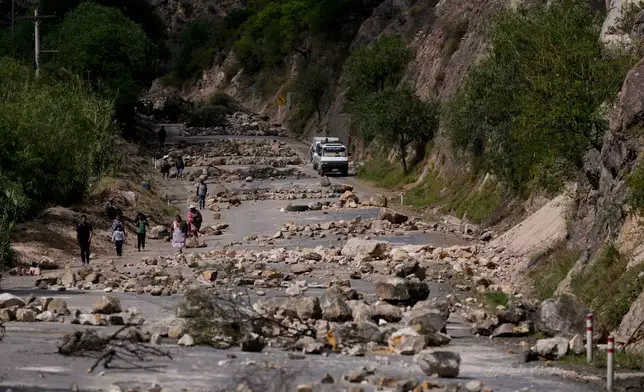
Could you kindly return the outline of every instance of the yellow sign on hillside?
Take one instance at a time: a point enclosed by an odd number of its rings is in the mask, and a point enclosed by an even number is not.
[[[276,103],[280,106],[284,106],[286,103],[286,98],[283,96],[279,96],[278,98],[277,96]]]

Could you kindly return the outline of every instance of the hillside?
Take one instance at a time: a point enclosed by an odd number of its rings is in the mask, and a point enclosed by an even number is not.
[[[481,233],[490,227],[498,236],[492,246],[512,249],[527,262],[516,265],[512,280],[541,299],[566,290],[581,295],[591,308],[603,313],[605,303],[595,301],[602,291],[578,284],[583,279],[599,279],[594,285],[601,287],[610,283],[595,275],[607,273],[604,264],[612,265],[611,276],[629,287],[610,297],[621,306],[609,324],[615,329],[634,301],[632,314],[644,300],[643,283],[637,277],[644,261],[639,211],[642,207],[641,135],[644,107],[641,51],[642,7],[635,2],[613,1],[607,13],[604,2],[562,2],[554,12],[536,2],[384,0],[346,24],[341,37],[320,36],[299,26],[297,42],[274,64],[250,71],[240,60],[235,45],[219,47],[212,64],[181,84],[158,80],[149,95],[157,101],[175,93],[190,101],[206,101],[218,92],[231,95],[246,107],[286,124],[292,133],[303,139],[323,133],[341,137],[357,155],[360,176],[382,187],[405,190],[407,203],[415,209],[458,216]],[[386,73],[378,77],[391,78],[393,85],[408,86],[424,102],[437,102],[441,107],[439,126],[405,148],[410,165],[407,173],[400,167],[400,149],[380,148],[390,142],[364,136],[355,102],[368,98],[352,92],[351,57],[363,48],[395,35],[401,36],[412,54],[400,74]],[[528,56],[516,57],[503,49],[520,41],[532,46]],[[310,70],[318,71],[317,93],[311,93]],[[281,95],[291,100],[280,112],[274,99]],[[624,328],[630,333],[642,315],[635,315]],[[311,65],[317,62],[324,64],[324,74]],[[309,79],[309,90],[303,89],[301,79]],[[504,73],[506,69],[515,69],[523,75]]]

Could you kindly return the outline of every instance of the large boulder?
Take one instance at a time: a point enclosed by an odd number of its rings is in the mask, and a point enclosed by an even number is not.
[[[92,308],[92,313],[99,314],[114,314],[122,312],[122,309],[120,301],[118,298],[111,296],[103,296],[100,300],[95,303]]]
[[[65,271],[60,279],[62,287],[71,288],[75,287],[77,280],[76,274],[73,272],[69,266],[66,266]]]
[[[1,294],[0,295],[0,309],[7,308],[15,306],[21,307],[25,305],[24,301],[20,298],[16,296],[9,293],[3,293]]]
[[[571,337],[577,334],[583,334],[585,331],[585,317],[590,311],[582,301],[572,294],[566,293],[562,293],[559,297],[546,300],[541,303],[538,313],[537,328],[544,333],[551,335],[561,335]]]
[[[387,249],[387,242],[381,241],[371,240],[367,240],[356,238],[352,238],[347,241],[341,252],[342,255],[348,257],[355,257],[359,255],[365,255],[376,258],[380,257],[384,254]]]
[[[401,278],[390,278],[386,280],[377,282],[376,287],[376,296],[381,300],[394,304],[407,304],[412,305],[419,301],[423,301],[428,298],[430,291],[427,283],[421,282],[415,282]]]
[[[332,287],[325,292],[320,301],[320,306],[322,310],[323,319],[329,321],[334,321],[341,322],[351,320],[352,316],[352,311],[343,298],[343,293],[339,287]]]
[[[54,298],[49,302],[44,310],[50,311],[52,314],[57,315],[66,315],[70,313],[66,301],[62,299],[58,298]]]
[[[391,223],[396,224],[400,224],[404,223],[408,221],[408,216],[402,214],[388,208],[381,208],[379,214],[379,218],[377,219],[389,221]]]
[[[460,354],[448,351],[422,351],[414,357],[414,361],[426,375],[430,376],[437,375],[438,377],[453,378],[458,376],[461,360]]]
[[[32,322],[36,321],[36,317],[37,315],[35,311],[31,309],[24,308],[22,309],[18,309],[16,312],[16,316],[15,314],[16,321],[21,322]]]
[[[324,176],[325,177],[321,177],[319,182],[320,186],[324,187],[328,187],[331,186],[331,182],[328,177]]]
[[[393,333],[390,337],[388,342],[389,344],[389,348],[394,352],[400,355],[415,355],[422,351],[426,345],[425,338],[414,329],[412,328],[404,328]]]
[[[384,195],[380,194],[377,194],[373,196],[372,195],[369,201],[370,204],[377,207],[387,207],[387,199]]]
[[[559,359],[564,357],[568,352],[570,340],[564,337],[554,337],[556,338],[542,339],[538,340],[532,350],[534,352],[540,356],[547,359]]]

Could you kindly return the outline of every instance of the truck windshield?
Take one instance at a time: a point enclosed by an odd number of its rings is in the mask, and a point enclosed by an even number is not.
[[[346,157],[346,148],[343,146],[327,146],[329,147],[324,147],[323,152],[323,156],[326,157]]]

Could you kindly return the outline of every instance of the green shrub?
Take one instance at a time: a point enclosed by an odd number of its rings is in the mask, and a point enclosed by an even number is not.
[[[179,37],[173,56],[173,71],[178,81],[184,81],[196,77],[203,71],[211,67],[216,54],[225,52],[231,47],[234,37],[234,30],[231,30],[227,27],[225,18],[216,20],[197,20],[188,22]],[[229,25],[237,23],[229,21]]]
[[[628,311],[632,303],[644,289],[644,281],[638,278],[639,273],[644,271],[644,265],[642,264],[627,270],[628,259],[622,256],[613,244],[609,242],[600,252],[594,264],[587,267],[581,274],[572,277],[571,290],[581,299],[598,315],[598,319],[602,327],[607,331],[611,331],[618,327],[623,317]]]
[[[564,243],[550,249],[539,256],[532,262],[528,272],[528,276],[531,280],[533,284],[536,297],[540,300],[544,300],[552,297],[557,287],[567,276],[569,272],[579,258],[581,251],[568,249]]]
[[[330,76],[326,69],[319,65],[309,65],[299,73],[294,83],[295,91],[301,107],[303,107],[304,112],[316,112],[318,117],[319,122],[321,119],[321,111],[322,99],[328,88],[330,83]]]
[[[627,178],[628,192],[628,202],[634,209],[640,213],[644,212],[644,166],[640,163],[638,163],[632,172]]]
[[[227,124],[226,113],[228,112],[228,108],[223,106],[216,106],[207,104],[203,104],[196,107],[189,116],[187,123],[188,126],[199,127],[208,127],[223,126]]]
[[[603,19],[598,15],[591,14],[583,0],[563,0],[546,5],[537,5],[515,11],[502,11],[490,27],[488,33],[491,49],[487,58],[471,69],[464,85],[453,99],[445,106],[444,120],[454,145],[471,153],[480,165],[517,189],[523,189],[551,164],[563,162],[568,170],[581,167],[583,155],[590,148],[601,148],[601,139],[608,125],[599,112],[601,104],[614,100],[629,67],[630,59],[603,59],[601,46],[598,41],[598,27]],[[547,183],[558,185],[556,180],[548,177]]]
[[[377,92],[387,87],[396,87],[400,83],[409,62],[412,57],[412,52],[407,46],[400,35],[390,35],[380,39],[370,46],[366,46],[359,48],[350,55],[345,64],[345,74],[349,98],[353,100],[359,100],[362,96]]]
[[[112,124],[113,102],[95,95],[79,78],[70,77],[66,82],[56,81],[43,74],[36,83],[31,69],[7,58],[1,58],[0,63],[0,83],[3,87],[0,93],[0,173],[12,183],[20,184],[25,195],[33,202],[33,207],[41,207],[51,203],[68,205],[81,200],[85,193],[90,177],[100,174],[108,165],[113,157],[112,144]]]
[[[405,174],[400,166],[397,166],[391,163],[383,155],[378,155],[368,161],[357,169],[357,176],[362,179],[373,182],[378,187],[388,189],[394,189],[412,183],[416,180],[422,169],[422,163],[416,163],[412,164],[411,169]]]
[[[509,300],[509,296],[501,291],[488,291],[483,294],[485,298],[491,307],[504,306],[508,304]]]

